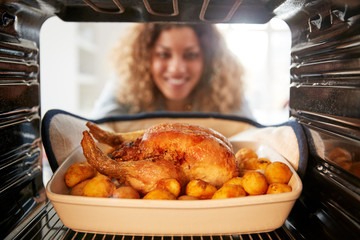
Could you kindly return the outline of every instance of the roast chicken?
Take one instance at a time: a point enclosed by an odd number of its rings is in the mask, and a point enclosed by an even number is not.
[[[161,123],[142,131],[134,132],[130,134],[122,134],[106,131],[101,129],[96,125],[89,122],[87,125],[90,131],[84,131],[81,143],[84,155],[88,162],[101,173],[116,179],[130,185],[142,194],[146,194],[155,188],[157,183],[162,179],[173,178],[177,179],[183,186],[192,179],[200,179],[219,187],[228,180],[238,175],[235,156],[232,146],[228,140],[221,134],[211,129],[195,125],[179,123]],[[105,143],[113,147],[113,150],[108,153],[104,153],[98,146],[95,139],[99,142]]]

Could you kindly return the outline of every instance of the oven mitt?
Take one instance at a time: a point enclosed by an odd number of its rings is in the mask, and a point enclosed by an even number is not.
[[[145,129],[155,124],[162,122],[181,122],[199,125],[211,128],[221,133],[231,141],[252,141],[266,145],[274,149],[286,159],[297,172],[301,178],[304,174],[307,162],[307,146],[304,132],[300,124],[293,120],[291,120],[279,125],[269,126],[265,126],[248,119],[232,115],[226,115],[211,113],[180,113],[158,112],[110,117],[97,120],[86,119],[68,112],[60,110],[50,110],[45,115],[42,121],[42,138],[45,151],[49,161],[50,166],[53,172],[61,165],[72,152],[79,148],[82,137],[82,132],[87,129],[86,122],[91,121],[97,124],[102,128],[109,131],[120,132],[130,132]]]

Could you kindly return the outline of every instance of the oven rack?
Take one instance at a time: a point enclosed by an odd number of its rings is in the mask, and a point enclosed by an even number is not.
[[[203,0],[199,16],[199,19],[204,22],[226,22],[230,20],[242,2],[244,0],[237,0],[232,4],[231,4],[225,17],[217,19],[207,19],[205,15],[209,8],[210,0]],[[162,17],[170,17],[179,15],[179,5],[178,0],[172,0],[171,7],[167,6],[167,4],[161,4],[166,8],[171,8],[171,13],[163,13],[153,10],[151,3],[147,0],[142,0],[145,8],[149,14]],[[111,14],[121,14],[125,12],[125,8],[119,0],[112,0],[115,7],[116,6],[115,10],[113,9],[109,9],[103,8],[99,6],[92,0],[84,0],[82,1],[95,11],[100,13]]]
[[[10,239],[23,240],[38,240],[42,239],[46,240],[51,239],[57,240],[80,239],[125,240],[275,240],[280,239],[291,240],[295,239],[285,227],[282,227],[273,231],[269,232],[250,234],[227,235],[205,236],[148,236],[126,235],[119,235],[103,234],[89,233],[74,231],[64,226],[57,214],[50,201],[48,201],[44,206],[42,210],[37,213],[27,224],[14,234]]]
[[[62,6],[55,14],[63,20],[68,21],[82,22],[83,21],[106,22],[147,22],[160,21],[183,22],[220,23],[257,23],[264,24],[274,17],[274,10],[279,8],[279,3],[270,1],[258,0],[200,0],[196,1],[192,0],[106,0],[80,0],[74,1],[62,0],[58,0],[59,6]]]

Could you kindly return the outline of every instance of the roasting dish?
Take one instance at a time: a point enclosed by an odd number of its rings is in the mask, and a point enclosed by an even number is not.
[[[292,192],[285,193],[216,200],[192,200],[188,201],[170,200],[119,199],[86,197],[69,195],[69,190],[64,181],[64,175],[67,168],[73,163],[85,160],[80,146],[73,151],[68,158],[64,161],[51,178],[46,187],[47,194],[64,225],[71,229],[82,232],[105,233],[131,235],[208,235],[265,232],[274,230],[282,226],[302,190],[302,182],[294,169],[281,155],[268,146],[254,142],[231,142],[235,151],[243,147],[253,148],[259,156],[268,158],[272,161],[280,161],[286,163],[292,171],[293,175],[289,183],[292,188]]]

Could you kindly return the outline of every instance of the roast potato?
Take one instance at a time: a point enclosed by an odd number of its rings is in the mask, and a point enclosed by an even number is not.
[[[247,170],[262,170],[266,168],[271,162],[268,158],[252,158],[244,160],[242,167]]]
[[[216,191],[212,197],[212,199],[221,199],[238,197],[242,197],[246,196],[246,193],[242,186],[238,185],[226,184],[224,184],[221,188]]]
[[[159,189],[155,189],[155,190],[149,192],[142,198],[144,199],[161,200],[176,200],[176,198],[173,194],[166,190]]]
[[[287,185],[288,184],[278,183],[273,183],[268,186],[267,194],[274,194],[287,192],[291,192],[292,190],[291,186]]]
[[[186,186],[186,190],[185,188],[186,195],[192,196],[201,199],[211,199],[213,195],[217,190],[217,188],[213,185],[202,180],[198,179],[192,179]]]
[[[179,200],[198,200],[200,199],[193,196],[185,195],[181,195],[183,196],[180,196],[176,199]]]
[[[243,148],[239,149],[236,153],[235,156],[238,161],[243,161],[247,159],[254,158],[258,158],[258,156],[255,151],[249,148]]]
[[[140,199],[140,195],[135,189],[130,186],[121,186],[117,188],[113,191],[112,197],[114,198],[131,199]]]
[[[64,180],[65,178],[65,183],[68,187],[72,187],[81,182],[87,179],[94,177],[96,175],[96,171],[86,160],[85,162],[81,162],[75,163],[70,166],[65,173]]]
[[[106,176],[101,174],[97,174],[94,178],[90,179],[89,181],[85,186],[83,190],[83,196],[95,197],[99,197],[108,198],[112,196],[113,192],[115,189],[115,185],[111,180],[110,178]]]
[[[273,162],[267,166],[264,173],[267,181],[269,184],[274,183],[282,183],[287,184],[289,181],[292,175],[292,173],[290,169],[285,163],[279,162]]]
[[[77,196],[81,196],[83,195],[83,191],[85,186],[90,180],[91,179],[87,179],[77,184],[71,189],[70,194],[71,195]]]
[[[226,185],[230,184],[231,185],[237,185],[242,186],[242,177],[235,177],[233,178],[232,178],[229,180],[225,182],[223,186]]]
[[[245,173],[242,180],[242,185],[245,191],[250,195],[261,195],[266,193],[268,186],[268,184],[265,177],[262,173],[253,170]]]
[[[162,179],[157,183],[156,188],[156,189],[160,189],[169,191],[171,193],[176,197],[178,197],[181,191],[181,186],[178,180],[171,178],[167,178],[169,179]]]

